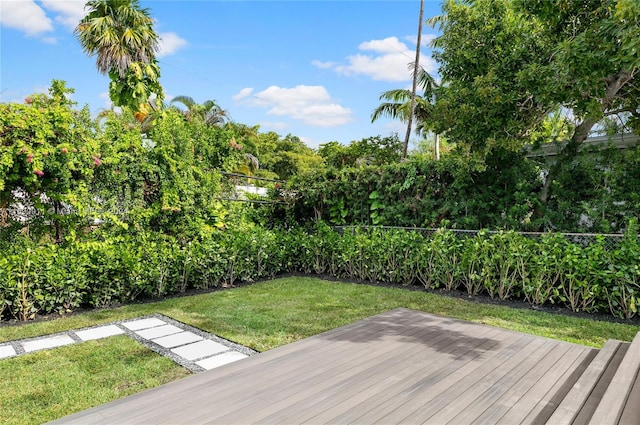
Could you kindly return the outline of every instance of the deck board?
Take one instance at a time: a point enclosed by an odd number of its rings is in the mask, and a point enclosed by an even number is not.
[[[555,397],[560,387],[560,385],[570,380],[570,378],[583,362],[594,351],[584,346],[582,352],[571,351],[573,355],[566,355],[556,362],[554,366],[547,371],[546,374],[533,385],[526,394],[512,404],[510,409],[499,419],[493,422],[498,425],[528,424],[541,423],[535,420],[539,413],[549,405]]]
[[[281,417],[286,409],[290,412],[292,421],[302,422],[302,417],[296,417],[295,412],[302,412],[310,417],[314,413],[324,413],[324,406],[329,405],[336,409],[342,400],[346,389],[350,392],[363,395],[371,391],[377,383],[400,375],[406,368],[405,363],[406,357],[420,356],[420,349],[416,346],[409,347],[399,355],[392,355],[399,348],[391,341],[384,341],[380,342],[386,346],[386,350],[367,361],[363,359],[363,365],[356,369],[350,368],[345,368],[338,374],[333,374],[323,377],[322,385],[311,387],[306,380],[302,380],[299,387],[294,389],[295,394],[286,398],[281,398],[279,403],[255,413],[247,419],[258,421],[264,420],[268,422],[272,416]],[[453,346],[454,341],[441,332],[433,332],[432,346],[442,348]],[[328,390],[332,392],[328,397],[324,392]],[[340,361],[335,358],[331,360]]]
[[[569,347],[565,346],[555,346],[550,352],[534,364],[529,371],[525,371],[522,375],[513,377],[509,380],[505,380],[502,387],[491,387],[492,391],[477,399],[474,403],[474,410],[465,409],[457,419],[473,425],[487,424],[488,425],[497,423],[507,412],[513,409],[517,402],[537,384],[545,385],[545,380],[548,376],[548,371],[554,367],[558,362],[567,357]],[[482,414],[478,415],[483,405],[487,408]]]
[[[640,417],[640,396],[640,375],[638,375],[630,392],[630,395],[624,411],[620,419],[619,425],[637,425]]]
[[[627,348],[625,355],[611,380],[611,383],[606,390],[593,414],[588,423],[595,425],[602,425],[617,424],[624,412],[629,396],[637,377],[640,366],[640,334],[638,334]]]
[[[251,423],[295,424],[390,423],[476,423],[544,423],[595,355],[597,350],[573,344],[405,309],[398,309],[375,316],[205,372],[63,418],[55,422],[60,424],[197,423],[246,424]]]

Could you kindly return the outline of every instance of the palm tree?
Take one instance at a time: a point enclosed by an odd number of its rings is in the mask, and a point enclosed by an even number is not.
[[[426,134],[430,128],[430,120],[434,106],[435,100],[436,90],[438,86],[434,78],[420,66],[418,73],[417,84],[424,94],[416,95],[413,113],[413,118],[416,122],[416,133],[420,135]],[[412,91],[407,89],[396,89],[383,92],[378,99],[388,101],[383,103],[374,110],[372,114],[372,122],[382,117],[386,117],[407,122],[411,114],[411,107]],[[410,64],[410,69],[413,65],[414,64]]]
[[[105,75],[115,71],[119,78],[125,78],[131,64],[137,62],[148,64],[154,62],[159,48],[159,37],[153,29],[153,21],[149,14],[149,10],[140,7],[138,0],[91,0],[86,3],[85,7],[89,12],[79,23],[74,31],[86,53],[91,56],[97,54],[97,67],[99,72]]]
[[[224,110],[213,100],[207,100],[201,104],[196,103],[193,98],[186,96],[176,96],[171,100],[171,104],[177,102],[182,104],[188,109],[183,112],[187,120],[200,119],[209,125],[222,126],[228,119],[228,112]]]
[[[126,106],[140,112],[153,92],[161,102],[163,97],[162,88],[159,82],[160,72],[155,53],[159,50],[159,37],[153,29],[153,21],[149,14],[149,10],[140,7],[138,0],[91,0],[85,5],[89,12],[79,23],[74,31],[85,52],[90,55],[97,55],[97,68],[100,73],[107,74],[111,80],[109,87],[110,98],[116,106]]]
[[[260,167],[259,159],[253,155],[249,153],[245,153],[244,158],[245,162],[240,164],[235,167],[233,171],[234,173],[243,174],[247,176],[252,176],[256,174]]]

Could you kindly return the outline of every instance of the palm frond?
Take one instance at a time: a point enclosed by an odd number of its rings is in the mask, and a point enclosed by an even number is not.
[[[383,103],[374,110],[372,114],[372,122],[373,122],[382,117],[387,117],[393,119],[399,119],[406,122],[410,112],[410,104],[407,102],[401,104],[399,103]]]
[[[173,98],[170,103],[172,103],[172,104],[177,102],[182,104],[190,110],[196,105],[196,103],[192,97],[180,95]]]
[[[379,97],[380,100],[386,100],[394,102],[405,102],[411,100],[411,91],[406,89],[393,89],[395,90],[384,91]]]

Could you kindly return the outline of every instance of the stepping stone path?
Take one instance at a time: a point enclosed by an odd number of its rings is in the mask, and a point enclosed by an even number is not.
[[[46,336],[13,341],[5,343],[0,343],[0,359],[14,357],[23,354],[117,335],[126,334],[154,351],[171,359],[182,366],[196,373],[215,368],[257,354],[255,350],[229,341],[159,314],[133,319],[125,320],[88,328],[73,330]]]

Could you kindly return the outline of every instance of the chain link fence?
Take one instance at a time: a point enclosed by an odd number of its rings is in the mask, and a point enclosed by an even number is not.
[[[393,226],[332,226],[333,230],[339,233],[347,231],[354,232],[356,228],[370,230],[374,229],[387,230],[398,230],[418,232],[426,236],[428,236],[440,230],[445,230],[452,233],[459,239],[467,239],[481,234],[489,236],[506,231],[476,230],[450,229],[424,228]],[[604,240],[604,245],[607,250],[614,250],[619,246],[624,237],[624,234],[608,234],[586,233],[570,233],[554,232],[552,233],[561,235],[570,242],[584,246],[590,245],[600,239]],[[548,232],[522,232],[512,231],[514,233],[536,241],[549,234]]]

